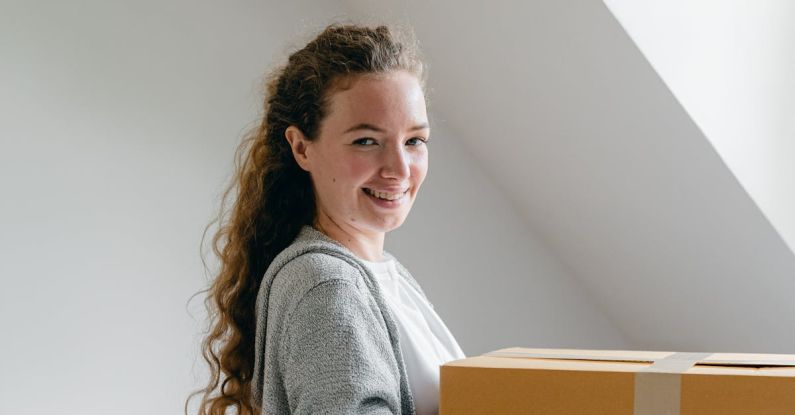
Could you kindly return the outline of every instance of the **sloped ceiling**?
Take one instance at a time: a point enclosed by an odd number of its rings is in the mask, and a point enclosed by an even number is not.
[[[767,0],[763,2],[749,2],[742,0],[670,0],[662,2],[654,0],[604,0],[607,6],[693,120],[699,127],[741,184],[791,249],[795,248],[795,127],[795,50],[792,46],[795,35],[795,2],[788,0]]]
[[[523,215],[527,223],[572,270],[594,300],[633,343],[646,349],[691,351],[792,352],[795,343],[795,300],[795,257],[601,1],[544,1],[520,2],[499,0],[480,5],[473,2],[438,1],[379,2],[347,1],[350,10],[365,19],[409,21],[417,33],[430,66],[431,108],[437,121],[445,123]]]

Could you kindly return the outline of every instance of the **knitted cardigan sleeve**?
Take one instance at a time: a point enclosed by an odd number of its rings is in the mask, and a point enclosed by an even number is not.
[[[306,292],[289,317],[285,334],[282,338],[282,368],[287,398],[291,414],[397,414],[401,413],[400,373],[392,351],[388,334],[364,296],[352,282],[343,280],[329,280],[321,283]]]

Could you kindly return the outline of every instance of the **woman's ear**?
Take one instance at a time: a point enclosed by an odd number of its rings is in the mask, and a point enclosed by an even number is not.
[[[293,155],[298,165],[305,171],[309,172],[311,164],[308,156],[307,151],[311,143],[305,136],[301,130],[295,126],[291,125],[285,131],[285,137],[291,147]]]

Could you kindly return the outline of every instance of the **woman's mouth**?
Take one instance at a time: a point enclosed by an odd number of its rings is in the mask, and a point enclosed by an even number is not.
[[[372,200],[375,204],[381,207],[390,208],[396,207],[402,205],[406,198],[407,193],[408,189],[402,193],[390,193],[376,192],[368,188],[362,188],[362,191],[367,195],[368,199]]]

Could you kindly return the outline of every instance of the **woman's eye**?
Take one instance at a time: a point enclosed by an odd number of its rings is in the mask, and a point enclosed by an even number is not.
[[[410,145],[414,146],[418,146],[424,143],[427,143],[427,141],[419,137],[415,137],[408,140],[407,143],[411,143]],[[373,141],[375,144],[375,140],[371,138],[361,138],[354,141],[353,144],[363,146],[369,146],[368,141]]]
[[[362,142],[369,140],[374,141],[372,138],[361,138],[356,140],[352,143],[357,144],[363,144]]]

